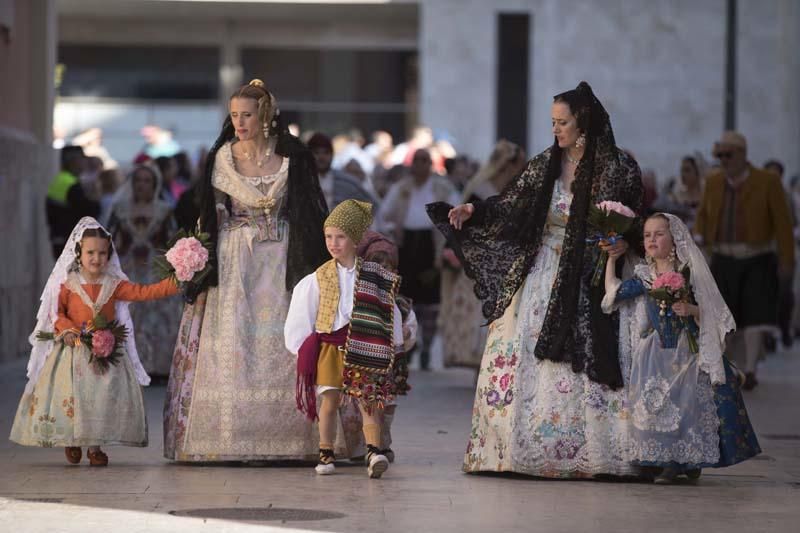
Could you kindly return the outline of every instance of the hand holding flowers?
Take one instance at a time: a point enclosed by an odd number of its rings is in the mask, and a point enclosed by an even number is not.
[[[623,237],[624,233],[630,230],[636,218],[635,212],[620,202],[604,201],[590,207],[588,221],[590,227],[595,233],[586,242],[599,246],[600,252],[592,279],[592,286],[599,287],[610,252],[614,253],[617,258],[627,250],[628,246]]]
[[[654,280],[649,294],[658,302],[660,309],[660,316],[665,317],[678,316],[684,324],[690,350],[694,353],[698,353],[699,349],[696,338],[689,328],[688,316],[699,317],[699,308],[691,302],[691,294],[688,286],[689,272],[687,267],[683,272],[666,272],[660,275]]]
[[[199,286],[212,271],[212,267],[210,262],[211,246],[209,233],[187,232],[181,228],[168,244],[168,250],[155,258],[153,265],[154,270],[159,279],[164,279],[170,277],[174,280],[183,293],[185,298],[189,303],[193,303],[193,298],[189,296],[189,287],[194,286]]]
[[[93,363],[104,371],[108,369],[110,365],[116,365],[123,353],[124,342],[128,335],[128,331],[126,327],[115,320],[111,321],[107,320],[99,313],[92,321],[83,325],[79,332],[69,331],[63,334],[60,339],[65,345],[76,347],[83,345],[89,348],[89,363]],[[58,339],[54,332],[37,331],[37,339],[43,341],[50,341]]]

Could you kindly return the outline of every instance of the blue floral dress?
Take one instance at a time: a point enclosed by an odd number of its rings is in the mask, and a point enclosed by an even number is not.
[[[698,357],[689,347],[689,334],[698,339],[699,329],[693,318],[681,318],[668,309],[662,312],[657,301],[648,295],[648,282],[636,277],[621,283],[615,297],[615,303],[636,299],[640,317],[639,340],[634,350],[628,387],[628,400],[631,410],[631,459],[638,466],[672,467],[679,471],[708,467],[721,467],[735,464],[761,452],[746,411],[736,376],[729,362],[725,358],[726,383],[712,385],[708,374],[700,369]]]

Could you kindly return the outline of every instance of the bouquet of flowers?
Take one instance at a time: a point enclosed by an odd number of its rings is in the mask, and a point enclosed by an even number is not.
[[[619,202],[609,201],[604,201],[590,207],[588,218],[588,223],[594,232],[593,236],[587,238],[587,242],[597,245],[612,245],[623,238],[624,233],[630,230],[636,218],[635,214],[630,208]],[[608,254],[601,249],[592,279],[592,286],[597,287],[603,278],[606,264],[608,259]]]
[[[127,328],[116,320],[108,321],[99,313],[92,321],[82,326],[78,336],[78,344],[86,346],[90,349],[89,362],[95,364],[105,371],[112,365],[118,364],[119,360],[123,355],[122,348],[128,335]],[[56,340],[56,335],[52,332],[37,331],[37,339],[44,341]]]
[[[691,302],[691,295],[688,286],[689,273],[687,268],[682,272],[667,272],[660,275],[655,279],[649,293],[659,304],[661,316],[671,317],[673,315],[672,304],[679,302]],[[685,326],[689,347],[692,353],[698,353],[699,349],[696,338],[688,326],[688,319],[685,317],[680,317]]]
[[[168,243],[168,250],[155,257],[153,268],[158,278],[163,279],[171,277],[186,296],[187,285],[200,285],[212,270],[209,258],[211,251],[210,234],[198,232],[187,232],[181,228]]]

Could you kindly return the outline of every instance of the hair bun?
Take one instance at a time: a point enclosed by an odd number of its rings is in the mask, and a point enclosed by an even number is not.
[[[255,78],[250,81],[248,85],[262,88],[266,87],[263,81],[257,78]]]

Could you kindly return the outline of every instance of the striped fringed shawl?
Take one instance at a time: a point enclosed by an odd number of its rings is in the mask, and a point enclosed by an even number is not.
[[[396,390],[389,374],[393,367],[395,358],[394,334],[394,322],[395,300],[400,282],[399,276],[372,262],[363,262],[359,261],[358,275],[354,289],[354,301],[349,333],[346,345],[344,379],[344,393],[363,402],[366,407],[381,406],[395,397]]]

